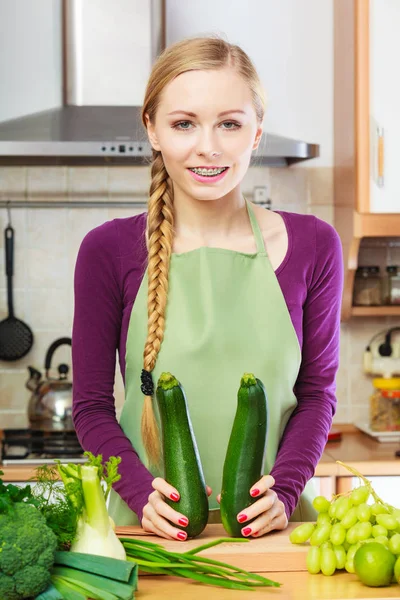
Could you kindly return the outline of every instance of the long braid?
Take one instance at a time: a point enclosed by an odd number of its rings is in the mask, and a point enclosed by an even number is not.
[[[151,372],[154,368],[164,335],[166,303],[167,305],[169,265],[172,250],[174,221],[173,208],[173,194],[172,185],[165,167],[161,153],[153,151],[153,161],[151,171],[151,180],[148,210],[146,235],[148,248],[148,330],[143,357],[145,370]],[[160,461],[160,435],[153,408],[151,395],[145,395],[141,424],[142,439],[149,461],[154,465],[158,466]]]

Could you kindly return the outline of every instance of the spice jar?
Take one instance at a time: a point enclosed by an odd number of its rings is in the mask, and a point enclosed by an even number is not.
[[[373,384],[375,389],[370,399],[370,428],[374,431],[400,431],[400,378],[378,378],[373,380]]]
[[[393,265],[386,268],[387,274],[387,303],[393,305],[400,305],[400,267]]]
[[[353,297],[353,305],[358,306],[374,306],[382,304],[382,289],[380,271],[379,266],[361,266],[357,268],[354,282]]]

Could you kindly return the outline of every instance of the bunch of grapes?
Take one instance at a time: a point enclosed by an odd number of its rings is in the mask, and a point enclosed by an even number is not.
[[[321,572],[325,575],[333,575],[337,569],[344,569],[350,573],[354,573],[354,558],[355,554],[362,544],[373,542],[381,543],[394,555],[400,556],[400,510],[385,503],[379,498],[373,489],[371,483],[355,470],[348,466],[340,463],[363,480],[364,484],[354,489],[347,494],[336,496],[330,501],[323,496],[317,496],[312,503],[318,514],[316,523],[305,523],[297,527],[290,535],[290,541],[295,544],[303,544],[309,541],[310,547],[306,560],[308,572],[314,574]],[[372,499],[372,503],[367,502]]]

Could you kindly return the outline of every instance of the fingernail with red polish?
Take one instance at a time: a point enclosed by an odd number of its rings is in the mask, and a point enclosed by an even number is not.
[[[177,538],[182,539],[180,540],[185,540],[187,536],[188,535],[184,532],[178,532],[177,534]]]
[[[251,491],[251,496],[254,497],[258,495],[259,495],[260,491],[261,490],[255,489]]]
[[[178,521],[180,525],[185,526],[189,525],[188,524],[188,519],[186,518],[180,518]]]
[[[240,514],[238,517],[238,522],[241,523],[247,520],[247,516],[244,514]]]
[[[171,493],[170,496],[171,499],[175,501],[178,501],[179,499],[179,495],[175,493]]]
[[[251,532],[252,531],[250,527],[247,527],[242,530],[242,534],[245,536],[248,536]]]

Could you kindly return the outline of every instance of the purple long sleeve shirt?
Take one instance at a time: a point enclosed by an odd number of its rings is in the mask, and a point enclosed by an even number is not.
[[[83,448],[108,459],[112,454],[121,456],[121,480],[113,487],[141,520],[144,507],[151,492],[153,476],[143,464],[116,419],[113,391],[117,350],[123,380],[125,376],[125,351],[130,314],[146,267],[147,253],[145,242],[146,212],[136,216],[109,221],[89,232],[81,244],[75,270],[75,307],[72,340],[73,374],[73,419],[77,434]],[[289,236],[287,254],[276,272],[302,352],[302,362],[294,390],[298,403],[285,429],[271,473],[275,479],[274,489],[284,504],[289,519],[306,484],[313,475],[326,443],[336,406],[335,377],[338,366],[339,350],[340,309],[343,279],[341,240],[332,226],[313,216],[280,211]]]

